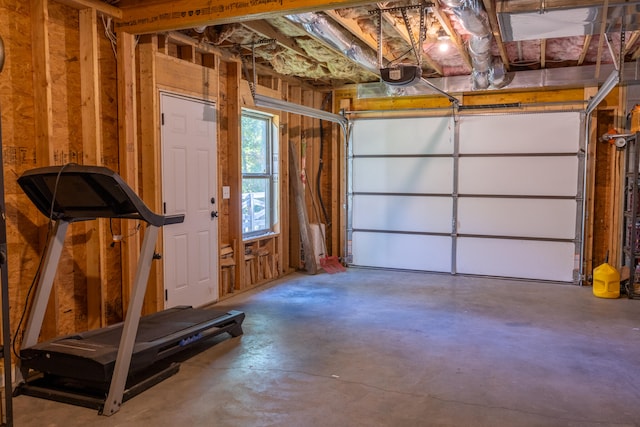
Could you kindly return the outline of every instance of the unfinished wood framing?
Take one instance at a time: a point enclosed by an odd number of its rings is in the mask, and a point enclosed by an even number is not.
[[[139,120],[140,156],[143,160],[141,164],[141,197],[147,206],[154,212],[162,212],[162,187],[160,138],[159,105],[156,72],[157,36],[146,36],[138,45],[139,61],[139,76],[140,116]],[[143,307],[143,314],[149,314],[164,309],[163,274],[162,262],[153,262],[151,269]],[[162,233],[160,233],[156,247],[156,252],[161,254],[163,245]]]
[[[99,54],[97,26],[97,14],[95,9],[84,9],[79,11],[80,39],[81,102],[82,108],[81,112],[83,147],[83,163],[90,165],[101,165],[102,155],[102,137],[100,103],[100,86],[98,58]],[[106,297],[106,287],[102,284],[107,282],[105,267],[107,263],[107,241],[106,236],[107,228],[105,219],[85,222],[85,231],[87,236],[86,245],[87,315],[88,328],[93,329],[107,325],[105,305]]]
[[[119,134],[119,158],[120,168],[119,173],[128,185],[132,188],[134,192],[139,193],[138,179],[139,175],[139,158],[137,138],[136,76],[135,47],[135,39],[132,34],[120,33],[117,38],[118,80],[118,112]],[[131,287],[134,281],[137,263],[139,257],[141,229],[144,225],[128,220],[121,220],[121,231],[122,239],[120,244],[122,251],[122,297],[123,313],[125,314],[131,292]]]

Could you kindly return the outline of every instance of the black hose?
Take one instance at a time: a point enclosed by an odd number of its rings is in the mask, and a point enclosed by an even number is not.
[[[2,72],[5,60],[5,52],[4,43],[1,37],[0,38],[0,72]]]
[[[328,228],[330,227],[331,223],[331,219],[327,212],[322,196],[321,187],[321,175],[323,168],[323,156],[324,138],[323,121],[324,120],[320,119],[320,139],[319,160],[318,169],[316,177],[316,191],[318,198],[319,203],[321,208]],[[327,104],[331,98],[331,92],[328,92],[323,101],[321,109],[324,110]]]

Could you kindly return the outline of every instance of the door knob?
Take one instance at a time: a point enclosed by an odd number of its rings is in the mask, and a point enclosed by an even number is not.
[[[211,217],[213,218],[217,218],[218,216],[218,212],[216,211],[211,211]]]

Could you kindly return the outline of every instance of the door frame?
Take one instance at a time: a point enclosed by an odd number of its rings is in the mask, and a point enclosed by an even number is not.
[[[215,130],[214,159],[213,163],[216,169],[215,174],[216,185],[214,187],[216,202],[216,209],[220,209],[220,192],[219,185],[221,177],[220,172],[218,151],[219,138],[219,122],[217,112],[218,102],[217,98],[211,99],[204,99],[196,95],[178,92],[164,88],[159,88],[157,92],[158,100],[158,160],[159,164],[158,173],[161,183],[159,190],[160,209],[164,214],[164,142],[162,133],[163,120],[162,116],[163,112],[163,95],[171,97],[203,104],[213,107],[213,113],[216,114],[215,119]],[[211,258],[215,263],[214,270],[215,281],[214,296],[213,300],[201,305],[207,305],[219,301],[220,295],[220,270],[218,262],[220,246],[220,225],[218,219],[215,231],[216,237],[216,243],[213,248]],[[166,309],[167,305],[167,290],[165,277],[166,269],[165,261],[163,257],[162,262],[162,268],[158,276],[162,283],[161,295],[162,307]],[[165,252],[165,245],[164,232],[162,231],[159,241],[159,246],[163,253]]]

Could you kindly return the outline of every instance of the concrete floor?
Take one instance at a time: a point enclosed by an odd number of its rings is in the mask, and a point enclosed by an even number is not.
[[[14,401],[16,426],[431,426],[640,426],[640,301],[624,299],[610,300],[595,298],[590,289],[569,285],[350,268],[346,273],[310,276],[295,274],[267,286],[224,301],[216,307],[245,310],[244,336],[222,341],[184,362],[179,373],[125,403],[113,417],[98,416],[94,410],[19,395]]]

